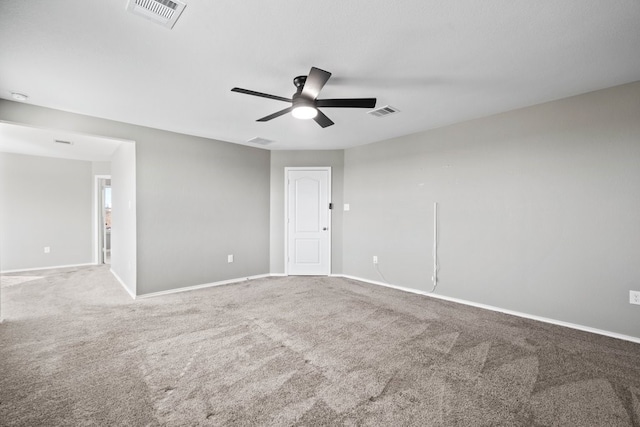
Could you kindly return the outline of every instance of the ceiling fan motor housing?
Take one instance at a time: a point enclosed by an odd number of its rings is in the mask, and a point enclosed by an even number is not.
[[[294,109],[298,107],[311,107],[316,108],[315,101],[314,99],[311,99],[302,95],[303,89],[308,76],[298,76],[293,79],[293,82],[297,89],[296,93],[293,94],[292,99],[292,106]]]
[[[300,92],[296,92],[292,97],[292,104],[293,108],[302,107],[311,107],[316,108],[316,104],[315,100],[304,97]]]
[[[298,88],[298,92],[301,92],[304,85],[306,81],[307,77],[308,76],[298,76],[293,79],[293,81],[294,85]]]

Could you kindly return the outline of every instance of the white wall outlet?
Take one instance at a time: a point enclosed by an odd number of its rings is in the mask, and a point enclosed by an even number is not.
[[[44,249],[44,253],[50,253],[50,248],[49,246],[45,246]]]
[[[630,291],[630,303],[640,305],[640,291]]]
[[[344,211],[349,211],[350,209],[350,204],[346,203],[344,205]]]
[[[373,258],[373,264],[378,264],[378,257],[374,255]]]
[[[233,263],[234,261],[234,256],[233,254],[229,254],[227,257],[227,262],[229,263]]]

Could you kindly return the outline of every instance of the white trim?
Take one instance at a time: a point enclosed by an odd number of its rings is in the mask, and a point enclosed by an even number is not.
[[[289,253],[288,248],[288,232],[289,228],[288,223],[288,216],[289,208],[288,204],[289,190],[289,180],[288,175],[289,171],[304,171],[308,170],[313,171],[328,171],[328,177],[327,187],[328,195],[328,203],[332,205],[332,167],[328,166],[312,166],[308,167],[284,167],[284,272],[285,270],[284,276],[289,276],[289,266],[288,257]],[[328,211],[327,220],[328,224],[327,227],[329,231],[328,240],[328,266],[329,272],[328,276],[330,276],[332,271],[332,258],[333,254],[332,241],[332,234],[333,230],[332,223],[332,210],[327,207]]]
[[[111,273],[120,284],[131,297],[131,298],[135,300],[137,298],[134,292],[130,289],[128,287],[124,282],[113,269],[109,269]]]
[[[95,266],[96,264],[92,262],[92,263],[73,264],[67,265],[48,266],[23,269],[5,270],[0,271],[0,274],[11,273],[15,273],[31,271],[46,270],[64,268],[68,268],[88,266]]]
[[[434,298],[453,302],[519,317],[538,321],[596,334],[632,342],[640,344],[640,338],[599,329],[577,324],[539,316],[501,308],[493,306],[469,301],[405,287],[393,285],[386,283],[343,274],[341,275],[335,275],[335,277],[341,277],[390,288]]]
[[[284,273],[270,273],[269,276],[274,277],[287,277],[288,275]]]
[[[260,274],[262,275],[257,275],[221,281],[191,286],[172,289],[169,290],[156,292],[138,295],[135,297],[136,299],[153,297],[177,293],[201,289],[205,288],[218,286],[258,279],[269,277],[271,277],[271,274]]]

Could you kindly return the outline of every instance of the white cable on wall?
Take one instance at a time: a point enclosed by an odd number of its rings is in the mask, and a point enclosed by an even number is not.
[[[431,293],[435,292],[438,284],[438,274],[439,268],[437,251],[438,249],[438,203],[434,201],[434,214],[433,235],[434,239],[433,248],[433,273],[432,278],[433,286],[430,292]],[[377,273],[380,277],[384,283],[389,283],[384,276],[380,270],[376,261],[374,264],[374,268]]]
[[[433,286],[431,292],[435,291],[438,284],[438,271],[439,269],[437,252],[438,246],[438,211],[437,207],[438,203],[434,201],[434,219],[433,236],[434,240],[433,249],[433,273],[432,278]]]
[[[379,269],[377,262],[375,265],[374,263],[374,267],[381,279],[382,279],[383,283],[385,283],[389,284],[389,283],[386,279],[382,273]]]

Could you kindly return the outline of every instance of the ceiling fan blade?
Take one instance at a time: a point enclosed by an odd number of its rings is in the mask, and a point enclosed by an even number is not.
[[[319,94],[321,90],[327,82],[331,76],[331,73],[320,69],[315,67],[312,67],[307,78],[302,90],[301,94],[304,98],[315,100]]]
[[[263,93],[245,89],[234,87],[231,91],[245,94],[272,99],[287,102],[292,102],[292,100],[291,99],[273,95]]]
[[[327,99],[317,100],[317,107],[342,108],[374,108],[376,104],[376,98],[356,98],[352,99]]]
[[[289,107],[287,108],[259,119],[257,121],[261,122],[265,122],[273,119],[288,113],[292,111],[293,107]]]
[[[334,122],[330,119],[323,113],[319,110],[317,110],[317,114],[314,118],[315,121],[323,128],[325,128],[334,124]]]

